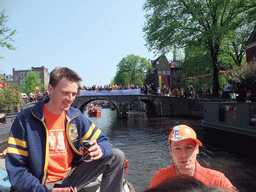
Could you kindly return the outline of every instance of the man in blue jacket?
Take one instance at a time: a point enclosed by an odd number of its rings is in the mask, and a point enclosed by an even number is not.
[[[102,173],[101,191],[106,192],[118,192],[122,191],[122,186],[124,167],[124,156],[123,152],[117,149],[112,149],[105,135],[77,109],[71,106],[76,96],[79,82],[82,80],[77,73],[68,68],[55,68],[50,74],[50,80],[48,89],[50,97],[30,108],[24,110],[18,114],[12,126],[8,141],[6,163],[7,170],[13,187],[20,192],[27,191],[38,191],[42,192],[47,191],[58,192],[71,191],[78,191]],[[90,140],[90,155],[94,159],[90,162],[86,162],[82,161],[81,145],[84,140]]]

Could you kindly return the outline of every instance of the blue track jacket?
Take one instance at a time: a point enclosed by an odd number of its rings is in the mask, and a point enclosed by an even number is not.
[[[47,178],[47,172],[49,148],[47,128],[43,116],[43,105],[50,100],[48,98],[32,107],[25,109],[18,114],[13,123],[8,141],[6,160],[6,167],[13,187],[21,192],[27,191],[34,192],[44,192],[49,191],[44,185]],[[72,107],[67,111],[66,124],[66,132],[67,138],[74,156],[72,164],[80,163],[82,154],[79,150],[81,146],[81,141],[88,139],[92,140],[96,139],[98,144],[101,148],[103,154],[102,158],[104,158],[110,154],[111,146],[106,137],[99,129],[82,114],[80,110]]]

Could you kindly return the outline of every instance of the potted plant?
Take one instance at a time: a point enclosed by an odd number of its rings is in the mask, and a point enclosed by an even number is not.
[[[237,101],[240,102],[245,102],[246,100],[247,95],[250,91],[251,95],[251,100],[254,101],[254,97],[256,100],[256,63],[255,61],[253,62],[245,63],[241,66],[233,69],[226,75],[228,82],[232,87],[232,91],[238,94]]]

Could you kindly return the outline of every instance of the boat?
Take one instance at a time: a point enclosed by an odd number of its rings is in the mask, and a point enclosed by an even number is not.
[[[102,107],[103,108],[111,108],[112,107],[112,103],[108,101],[103,101],[105,102],[101,105]]]
[[[89,118],[90,117],[100,117],[101,115],[101,110],[99,106],[95,106],[88,109]]]
[[[256,102],[245,102],[229,101],[225,102],[221,101],[210,101],[204,103],[203,119],[201,120],[201,124],[206,127],[223,130],[250,136],[256,137]]]
[[[11,190],[11,184],[9,180],[5,165],[5,161],[4,156],[5,156],[4,152],[0,154],[0,192],[10,192]],[[102,175],[102,173],[97,179],[85,186],[83,190],[86,191],[94,191],[99,192],[100,190],[100,186]],[[128,180],[124,178],[123,181],[123,188],[122,192],[135,192],[135,188],[133,186]],[[126,160],[125,163],[125,169],[124,173],[127,173],[128,171],[128,160]]]

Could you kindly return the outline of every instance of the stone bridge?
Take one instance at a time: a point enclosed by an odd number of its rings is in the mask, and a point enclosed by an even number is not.
[[[117,116],[121,116],[127,112],[131,104],[136,101],[140,101],[145,103],[147,107],[146,106],[148,116],[171,116],[173,115],[186,116],[190,115],[202,117],[204,106],[204,100],[200,99],[183,98],[175,97],[158,96],[152,95],[88,95],[84,96],[78,96],[73,103],[72,106],[78,108],[83,112],[85,110],[85,106],[89,103],[96,100],[106,100],[112,103],[116,106],[117,110]]]

